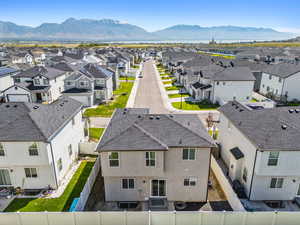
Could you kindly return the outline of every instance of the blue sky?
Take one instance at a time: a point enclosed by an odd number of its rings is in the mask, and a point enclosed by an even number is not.
[[[283,1],[275,0],[207,0],[184,0],[151,0],[147,1],[143,0],[132,0],[128,1],[120,0],[53,0],[49,1],[31,0],[2,0],[0,6],[1,11],[0,16],[0,21],[10,21],[18,24],[36,26],[44,22],[61,22],[70,17],[97,19],[108,18],[115,19],[137,25],[142,27],[149,31],[153,31],[177,24],[195,24],[203,26],[235,25],[240,26],[269,27],[282,31],[286,31],[300,33],[300,0],[287,0]]]

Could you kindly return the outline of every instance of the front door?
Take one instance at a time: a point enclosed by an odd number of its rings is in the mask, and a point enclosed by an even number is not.
[[[11,181],[9,171],[8,169],[0,169],[0,186],[9,186],[11,185]]]
[[[41,102],[42,100],[42,94],[41,93],[37,93],[36,95],[37,99],[37,102]]]
[[[151,197],[165,197],[166,195],[166,182],[165,180],[161,180],[155,179],[157,180],[152,180],[151,183]]]

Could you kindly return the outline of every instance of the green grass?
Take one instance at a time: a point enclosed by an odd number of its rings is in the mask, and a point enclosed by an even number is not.
[[[84,113],[84,116],[89,117],[110,117],[113,113],[116,108],[125,108],[132,88],[133,86],[133,82],[121,82],[120,85],[119,89],[115,91],[114,92],[115,99],[111,102],[107,104],[102,104],[95,108],[86,109]]]
[[[181,94],[169,94],[169,96],[168,94],[169,98],[180,98],[181,96]],[[187,94],[182,94],[182,97],[190,97],[190,95],[186,93]]]
[[[89,128],[89,138],[93,140],[99,140],[103,133],[104,129],[105,128]]]
[[[217,129],[213,134],[213,131],[212,130],[208,130],[209,135],[215,140],[218,138],[219,131]]]
[[[177,109],[188,110],[214,110],[218,108],[219,106],[220,105],[209,103],[200,103],[202,102],[196,103],[191,102],[185,101],[187,102],[182,102],[182,109],[181,106],[181,102],[174,102],[173,101],[172,106]]]
[[[89,161],[83,161],[73,176],[66,188],[63,194],[58,198],[37,198],[39,199],[31,198],[15,198],[4,211],[7,212],[18,212],[16,211],[25,212],[31,212],[52,211],[58,211],[56,212],[64,211],[68,211],[69,208],[74,198],[79,197],[82,190],[89,176],[95,162]]]
[[[138,65],[137,65],[130,66],[134,69],[138,69],[140,67]]]
[[[168,80],[172,79],[172,77],[161,77],[162,80]]]
[[[134,80],[137,78],[133,77],[119,77],[119,80],[126,80],[131,81],[129,80]]]
[[[253,98],[249,101],[251,102],[255,102],[253,103],[258,102],[258,100],[254,98]]]
[[[164,85],[168,84],[172,84],[172,81],[163,81],[163,84],[166,84]]]
[[[177,86],[172,86],[170,87],[165,87],[166,91],[179,90],[183,87]]]

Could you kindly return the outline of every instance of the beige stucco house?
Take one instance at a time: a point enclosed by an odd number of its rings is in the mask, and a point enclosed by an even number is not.
[[[105,187],[105,200],[109,202],[117,202],[122,204],[128,202],[144,202],[149,203],[149,208],[154,207],[163,208],[173,202],[203,202],[207,201],[207,189],[209,173],[211,149],[214,145],[213,141],[207,133],[197,115],[149,114],[149,109],[117,109],[114,114],[106,130],[97,147],[101,157],[101,166]]]

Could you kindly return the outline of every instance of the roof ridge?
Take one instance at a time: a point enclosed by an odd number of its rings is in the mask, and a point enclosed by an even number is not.
[[[165,116],[165,117],[181,126],[182,127],[186,129],[202,139],[203,140],[209,143],[209,144],[213,144],[211,142],[198,134],[189,128],[185,126],[179,122],[175,120],[174,119],[169,117],[170,116]]]
[[[152,135],[152,134],[147,131],[136,123],[134,123],[133,126],[137,128],[143,132],[145,134],[155,141],[159,144],[167,149],[168,149],[168,146],[160,140]]]

